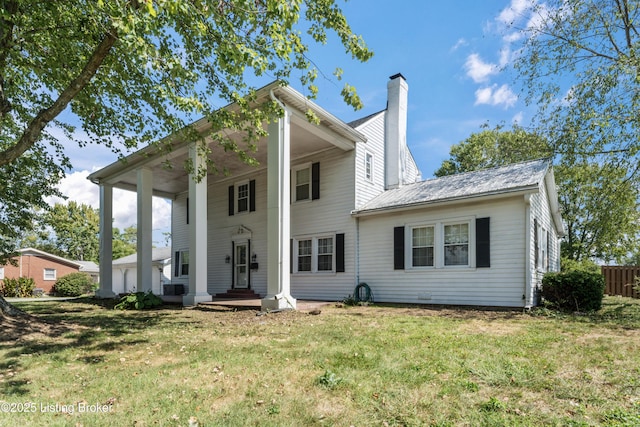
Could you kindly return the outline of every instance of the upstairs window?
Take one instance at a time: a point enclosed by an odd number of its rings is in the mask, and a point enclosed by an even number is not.
[[[237,186],[237,213],[245,212],[249,210],[249,184],[245,183]]]
[[[311,173],[310,168],[304,168],[296,171],[295,176],[296,180],[295,185],[295,201],[310,200]]]
[[[365,174],[365,179],[369,181],[373,181],[373,166],[374,168],[373,159],[373,154],[369,153],[370,152],[365,152],[365,162],[364,166]]]
[[[294,202],[310,200],[315,200],[320,198],[320,163],[314,163],[297,167],[292,170],[292,185],[291,189],[292,193],[292,199]]]
[[[231,216],[242,213],[253,212],[256,210],[256,183],[255,179],[250,181],[229,186],[228,191],[228,215]]]

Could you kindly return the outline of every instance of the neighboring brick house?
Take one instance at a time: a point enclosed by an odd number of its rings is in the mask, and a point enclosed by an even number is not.
[[[12,265],[8,263],[0,268],[0,281],[9,278],[30,277],[35,281],[36,289],[41,289],[46,293],[51,293],[54,285],[57,279],[68,274],[80,271],[81,264],[43,251],[32,248],[18,250],[19,254],[16,265]]]

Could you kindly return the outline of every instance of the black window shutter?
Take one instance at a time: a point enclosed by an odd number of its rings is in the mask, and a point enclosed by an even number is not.
[[[320,199],[320,163],[313,163],[311,172],[312,176],[311,178],[312,196],[312,200]]]
[[[180,252],[176,250],[174,258],[175,262],[174,269],[174,275],[175,277],[179,277],[180,275]]]
[[[394,227],[394,246],[393,250],[394,258],[394,270],[403,270],[405,267],[405,241],[405,234],[404,225],[399,227]]]
[[[228,203],[228,214],[229,216],[233,216],[235,211],[234,197],[235,193],[235,188],[232,184],[228,189],[228,194],[229,198]]]
[[[254,212],[256,210],[255,191],[255,180],[251,180],[249,183],[249,208],[250,212]]]
[[[486,268],[490,267],[490,218],[476,218],[476,267],[481,268]]]
[[[345,272],[345,242],[344,237],[345,237],[344,233],[339,233],[341,234],[336,234],[336,272]]]

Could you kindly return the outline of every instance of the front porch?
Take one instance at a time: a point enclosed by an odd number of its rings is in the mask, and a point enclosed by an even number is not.
[[[183,279],[187,293],[182,296],[182,305],[189,306],[214,300],[211,282],[216,275],[210,267],[224,259],[233,271],[228,288],[251,288],[249,277],[258,269],[257,257],[261,264],[257,273],[267,286],[259,292],[264,296],[260,305],[263,310],[296,308],[296,301],[291,294],[291,243],[291,161],[336,148],[345,151],[354,150],[356,141],[365,141],[365,137],[288,87],[272,84],[259,91],[261,102],[277,101],[282,107],[282,117],[267,125],[268,136],[259,141],[254,152],[250,153],[256,159],[258,166],[248,166],[236,153],[224,151],[214,140],[207,139],[208,151],[194,143],[171,141],[172,150],[168,153],[152,145],[128,156],[125,162],[118,162],[90,175],[89,179],[100,186],[100,230],[101,244],[100,288],[96,295],[105,298],[114,298],[111,261],[112,255],[113,187],[137,192],[138,229],[137,244],[137,275],[138,290],[145,292],[151,289],[152,210],[151,203],[153,195],[185,203],[184,227],[177,230],[172,226],[172,248],[175,276]],[[264,191],[259,222],[249,220],[255,235],[260,235],[260,245],[253,245],[251,230],[242,223],[228,236],[215,235],[208,229],[221,223],[220,210],[227,209],[217,201],[212,205],[212,193],[219,195],[222,189],[236,192],[236,197],[230,192],[229,203],[240,203],[239,191],[256,192],[255,182],[248,177],[261,171],[265,175],[257,191]],[[207,162],[206,155],[228,173],[222,174],[210,172],[200,180],[186,172],[184,165],[187,161],[196,169]],[[247,197],[243,202],[243,218],[249,218],[255,202]],[[320,125],[310,123],[304,113],[310,109],[320,118]],[[210,130],[205,120],[193,124],[202,134]],[[240,145],[241,135],[235,135]],[[243,265],[239,259],[246,259]]]

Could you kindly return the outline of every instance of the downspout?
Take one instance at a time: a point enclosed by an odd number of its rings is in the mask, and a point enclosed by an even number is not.
[[[533,304],[530,298],[532,290],[531,260],[531,205],[530,207],[531,199],[531,194],[524,195],[525,207],[525,257],[524,286],[523,303],[525,308],[533,306]]]
[[[356,217],[356,229],[355,246],[356,244],[355,253],[355,279],[354,289],[360,282],[360,265],[359,258],[360,252],[359,254],[360,244],[360,218]]]
[[[271,99],[275,102],[276,102],[284,111],[286,108],[285,104],[276,97],[272,88],[269,93]]]

